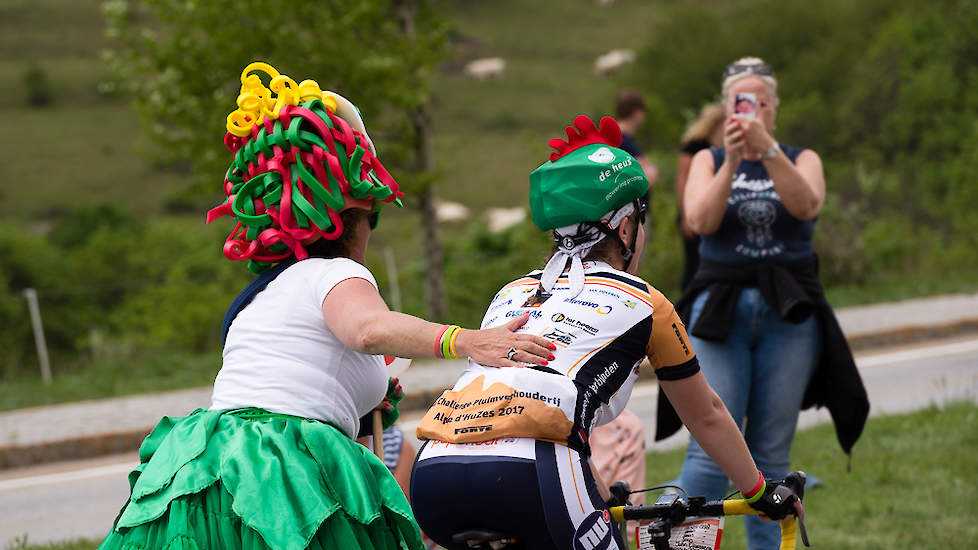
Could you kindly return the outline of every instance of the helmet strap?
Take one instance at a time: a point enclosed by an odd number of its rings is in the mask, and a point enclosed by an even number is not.
[[[618,242],[624,263],[623,270],[628,267],[634,254],[637,243],[637,231],[635,231],[631,245],[627,245],[622,239],[619,234],[618,229],[622,226],[619,224],[618,228],[611,228],[606,224],[598,222],[585,222],[589,225],[596,228],[607,236],[612,238]],[[634,211],[627,216],[633,217],[641,223],[641,215],[644,213],[643,206],[639,200],[633,201]]]

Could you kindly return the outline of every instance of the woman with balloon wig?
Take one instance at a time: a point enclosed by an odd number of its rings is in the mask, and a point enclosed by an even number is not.
[[[257,277],[235,300],[225,315],[223,363],[214,385],[212,405],[181,418],[164,417],[140,447],[140,463],[130,475],[131,493],[101,548],[269,548],[277,550],[307,548],[422,549],[421,535],[407,500],[383,462],[353,440],[371,424],[360,419],[378,407],[383,413],[385,427],[393,423],[402,393],[395,380],[388,379],[384,356],[453,358],[465,355],[490,365],[545,364],[552,355],[547,339],[513,332],[527,320],[525,316],[490,330],[465,330],[390,311],[379,294],[375,279],[364,265],[367,243],[384,203],[399,205],[403,193],[379,160],[356,107],[337,93],[322,91],[312,79],[297,83],[265,63],[253,63],[243,70],[237,109],[228,116],[225,143],[234,157],[223,182],[227,200],[208,214],[208,223],[225,215],[236,221],[223,250],[227,259],[246,262]],[[258,72],[271,78],[266,87]]]

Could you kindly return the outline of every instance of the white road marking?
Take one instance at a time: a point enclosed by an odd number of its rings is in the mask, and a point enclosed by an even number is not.
[[[18,478],[0,481],[0,492],[38,486],[62,483],[86,479],[117,475],[131,471],[137,465],[131,461],[126,462],[58,473]]]
[[[137,464],[129,461],[119,463],[64,472],[4,480],[0,480],[0,492],[26,488],[122,474],[131,471]],[[857,359],[858,368],[869,368],[923,359],[930,359],[978,351],[978,340],[967,341],[917,348],[909,350],[865,356]],[[657,395],[657,385],[653,383],[635,385],[631,398],[646,399]],[[417,424],[417,420],[400,424],[407,434],[413,433]]]
[[[978,340],[967,341],[933,346],[922,347],[901,351],[868,356],[856,359],[857,367],[862,368],[869,368],[923,359],[929,359],[978,351]]]

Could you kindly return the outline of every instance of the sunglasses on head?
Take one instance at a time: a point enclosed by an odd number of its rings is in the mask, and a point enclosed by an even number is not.
[[[762,76],[774,76],[773,68],[767,63],[759,62],[761,63],[749,63],[745,64],[739,63],[734,63],[727,66],[724,72],[723,79],[746,72]]]

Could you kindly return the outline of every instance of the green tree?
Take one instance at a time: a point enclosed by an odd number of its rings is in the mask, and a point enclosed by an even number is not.
[[[191,1],[181,0],[114,0],[103,3],[109,34],[119,46],[105,54],[106,62],[133,96],[162,162],[190,165],[190,182],[176,191],[195,204],[203,197],[216,204],[220,181],[230,159],[222,144],[225,116],[233,109],[241,68],[259,59],[298,79],[313,78],[324,89],[337,90],[360,107],[386,164],[398,170],[400,183],[421,205],[421,223],[431,226],[426,229],[428,278],[441,281],[440,247],[433,213],[432,162],[428,156],[426,115],[432,66],[445,54],[448,25],[432,0],[339,0],[291,3],[277,7],[255,0]],[[429,315],[442,316],[445,307],[434,301],[441,293],[429,295]]]

